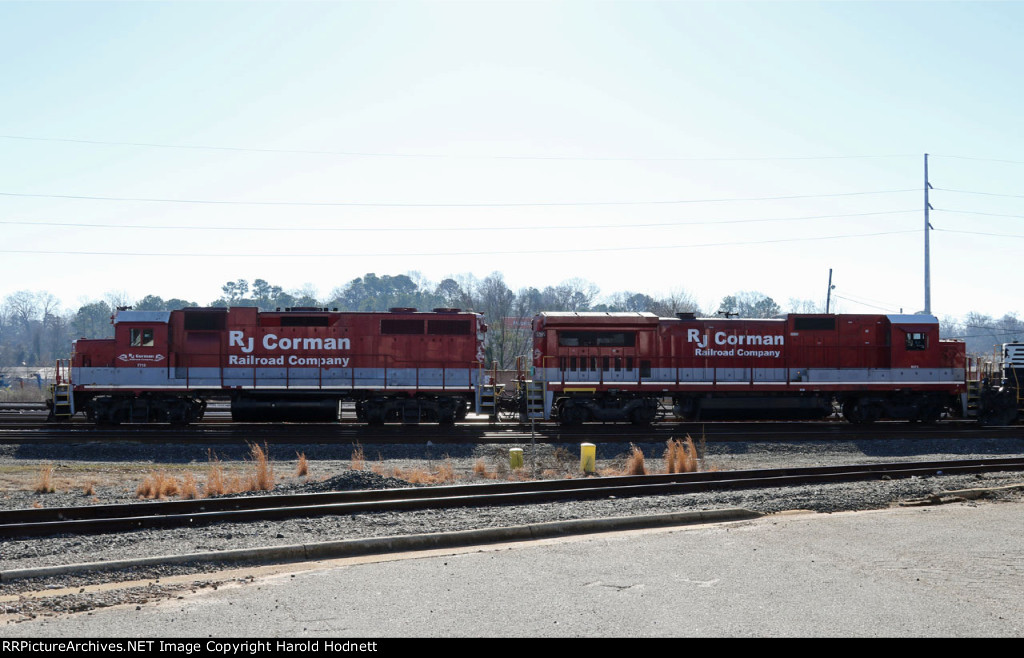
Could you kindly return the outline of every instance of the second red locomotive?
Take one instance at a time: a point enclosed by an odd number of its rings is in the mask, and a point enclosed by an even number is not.
[[[822,417],[832,414],[835,403],[849,421],[863,424],[883,417],[931,422],[960,405],[965,393],[965,343],[940,340],[938,320],[930,315],[790,315],[783,319],[743,319],[697,318],[688,313],[665,319],[649,313],[540,313],[534,320],[534,378],[545,382],[545,417],[557,417],[565,425],[591,420],[649,422],[658,414],[660,400],[671,398],[676,416],[692,420],[720,417]]]

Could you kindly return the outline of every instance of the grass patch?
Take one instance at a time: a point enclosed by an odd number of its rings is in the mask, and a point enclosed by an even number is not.
[[[497,471],[493,471],[489,470],[485,462],[482,458],[477,459],[472,468],[472,472],[474,477],[482,479],[497,479],[498,475]]]
[[[624,470],[624,475],[647,475],[647,470],[643,451],[634,444],[631,444],[631,450],[626,462]]]
[[[350,462],[350,470],[363,470],[365,467],[365,454],[361,445],[357,442],[354,446]]]
[[[444,462],[430,469],[418,467],[404,469],[396,467],[391,471],[391,476],[418,485],[448,484],[457,481],[459,478],[449,457]]]
[[[164,471],[152,471],[143,482],[139,484],[136,490],[136,495],[139,498],[150,499],[162,499],[178,495],[180,488],[176,479]]]
[[[688,434],[683,441],[673,438],[666,442],[665,461],[665,467],[666,473],[682,473],[697,472],[699,468],[699,459],[698,452],[692,438]]]
[[[273,489],[275,485],[273,466],[269,458],[266,445],[262,448],[256,444],[251,444],[250,449],[250,454],[252,459],[251,464],[253,468],[253,472],[248,479],[249,490],[269,491]]]
[[[53,480],[53,474],[54,468],[52,464],[44,464],[39,469],[33,491],[36,493],[53,493],[57,490]]]

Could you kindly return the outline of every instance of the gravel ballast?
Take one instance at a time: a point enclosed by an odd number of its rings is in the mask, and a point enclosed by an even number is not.
[[[0,540],[0,572],[48,566],[386,536],[420,534],[512,526],[557,521],[739,508],[767,514],[800,509],[823,513],[883,508],[953,490],[988,488],[995,490],[990,499],[1022,500],[1021,489],[999,489],[1024,482],[1022,473],[994,473],[968,476],[941,476],[849,483],[517,506],[383,513],[228,524],[95,535]],[[101,473],[89,494],[69,485],[47,495],[6,485],[0,493],[0,508],[53,507],[136,501],[135,488],[148,470],[195,471],[201,480],[212,450],[225,466],[250,457],[246,445],[151,445],[135,444],[0,445],[0,467],[5,473],[52,463],[56,482],[71,472],[79,482]],[[366,461],[361,470],[351,470],[353,447],[339,445],[269,446],[270,457],[278,475],[277,493],[410,486],[390,476],[396,468],[430,470],[445,465],[460,475],[458,482],[473,482],[474,468],[506,474],[508,449],[524,448],[527,472],[532,469],[534,453],[529,444],[477,446],[457,444],[423,446],[395,445],[365,447]],[[712,443],[702,447],[705,468],[724,470],[1016,456],[1024,454],[1024,439],[918,440],[826,442]],[[223,566],[212,562],[192,565],[162,565],[113,573],[88,573],[0,583],[0,619],[11,622],[42,614],[55,614],[178,595],[184,590],[216,585],[221,580],[209,573],[185,584],[166,584],[166,579],[175,575],[216,571]],[[561,478],[579,466],[578,444],[536,446],[537,472]],[[622,467],[631,444],[598,444],[598,468]],[[665,444],[639,444],[651,473],[660,470]],[[96,591],[89,586],[114,579],[153,581],[123,589]],[[76,587],[83,591],[42,598],[26,598],[25,592]],[[305,454],[311,469],[308,477],[293,476],[299,453]]]

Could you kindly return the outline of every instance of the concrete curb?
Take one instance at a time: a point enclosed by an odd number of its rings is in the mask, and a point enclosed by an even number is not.
[[[481,544],[534,540],[555,537],[636,529],[734,521],[758,518],[764,514],[739,508],[729,509],[596,519],[584,519],[487,529],[360,539],[230,550],[33,568],[15,569],[0,572],[0,584],[18,580],[80,573],[197,562],[244,562],[248,561],[295,562],[356,556],[471,546]]]

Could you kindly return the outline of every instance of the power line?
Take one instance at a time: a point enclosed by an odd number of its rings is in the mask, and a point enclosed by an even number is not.
[[[287,227],[170,225],[138,225],[103,223],[84,223],[24,220],[0,220],[0,225],[50,226],[54,227],[159,230],[254,231],[275,232],[433,232],[456,231],[460,232],[475,231],[521,231],[597,229],[627,229],[661,227],[794,221],[822,219],[838,219],[854,217],[915,213],[919,210],[901,210],[843,214],[790,217],[723,220],[706,220],[627,224],[499,226],[440,227],[436,226],[422,227],[316,227],[291,226]]]
[[[404,158],[461,159],[600,161],[667,161],[700,162],[779,161],[864,159],[875,159],[919,157],[915,154],[851,155],[833,156],[775,156],[753,157],[637,157],[567,156],[466,155],[419,153],[373,152],[337,150],[287,149],[198,145],[181,145],[147,142],[113,141],[10,135],[0,135],[1,139],[69,143],[87,145],[122,146],[190,150],[203,150],[280,154],[325,155],[351,157]]]
[[[839,295],[837,293],[833,293],[833,295],[852,302],[875,308],[884,309],[898,309],[903,307],[904,305],[893,303],[883,300],[873,299],[847,293],[848,297]],[[877,304],[881,304],[884,306],[877,306]]]
[[[939,208],[934,210],[938,212],[943,212],[961,214],[1010,218],[1019,218],[1024,219],[1024,215],[1006,214],[983,212],[948,209]]]
[[[1020,161],[1005,159],[982,158],[966,156],[950,155],[941,155],[929,154],[933,157],[956,159],[985,162],[990,162],[1019,165],[1024,164],[1024,161]]]
[[[955,230],[938,228],[934,228],[931,230],[949,233],[995,237],[1020,238],[1024,238],[1024,235],[1014,234],[1008,234],[984,232]]]
[[[288,201],[276,202],[147,198],[78,195],[40,194],[0,192],[0,196],[17,197],[107,201],[229,205],[280,206],[349,207],[465,207],[469,208],[486,207],[548,207],[571,206],[669,205],[699,203],[786,200],[810,198],[843,197],[882,194],[914,192],[919,191],[914,189],[899,189],[855,192],[761,197],[744,197],[651,201],[576,202],[473,203],[382,203],[360,202],[302,202]]]
[[[880,310],[891,312],[893,308],[899,308],[898,306],[894,307],[883,307],[857,300],[846,297],[833,293],[834,297],[865,306],[866,306]]]
[[[1024,332],[1017,330],[1019,331],[1005,331],[996,333],[986,334],[963,335],[953,336],[947,336],[946,338],[956,339],[979,338],[993,338],[1007,336],[1013,336],[1015,337],[1020,335]]]
[[[186,253],[78,251],[0,249],[0,253],[34,254],[39,255],[163,257],[269,258],[298,258],[383,257],[424,257],[439,256],[444,257],[490,255],[525,255],[571,253],[582,253],[704,248],[709,247],[755,245],[884,236],[901,234],[918,233],[918,229],[910,230],[799,238],[792,238],[678,245],[652,245],[585,248],[565,248],[542,250],[525,249],[521,250],[457,252],[396,252],[374,253],[364,252],[321,254],[304,253],[294,254]]]
[[[987,192],[979,191],[963,190],[947,188],[941,188],[933,186],[933,190],[957,193],[977,195],[1010,198],[1024,198],[1024,195]]]

